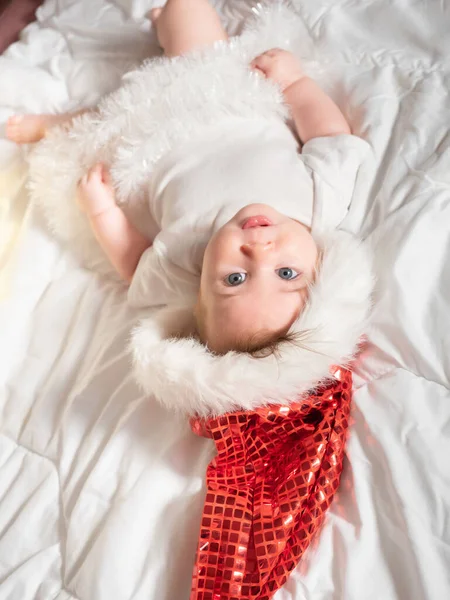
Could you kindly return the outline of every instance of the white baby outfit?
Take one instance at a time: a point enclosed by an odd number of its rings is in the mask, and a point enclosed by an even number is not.
[[[358,169],[369,149],[367,142],[355,136],[349,135],[312,139],[304,145],[301,155],[297,140],[287,125],[281,120],[248,120],[233,118],[224,121],[201,138],[172,151],[157,164],[148,187],[149,210],[159,231],[152,246],[145,252],[140,261],[129,290],[128,298],[131,305],[141,307],[178,303],[195,298],[198,288],[204,250],[211,236],[240,210],[248,204],[264,203],[311,228],[313,234],[329,231],[336,228],[344,218],[351,200]]]

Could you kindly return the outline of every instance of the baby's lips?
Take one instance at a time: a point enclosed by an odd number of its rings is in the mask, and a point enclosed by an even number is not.
[[[254,228],[271,226],[273,225],[272,221],[263,215],[257,215],[248,218],[243,222],[242,227],[243,230]]]

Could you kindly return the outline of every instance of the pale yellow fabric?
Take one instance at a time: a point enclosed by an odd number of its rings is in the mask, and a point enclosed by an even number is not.
[[[0,301],[7,297],[14,261],[14,257],[26,220],[28,201],[28,193],[26,187],[27,165],[22,159],[16,159],[11,164],[1,167],[0,172]]]

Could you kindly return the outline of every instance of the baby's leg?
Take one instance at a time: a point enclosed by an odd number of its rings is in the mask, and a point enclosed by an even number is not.
[[[163,8],[152,9],[151,17],[156,29],[158,40],[166,55],[171,57],[181,55],[196,49],[211,45],[216,41],[229,39],[222,25],[217,13],[207,0],[168,0]]]
[[[15,115],[9,118],[6,125],[6,134],[7,138],[19,144],[32,143],[40,141],[52,127],[66,123],[68,124],[77,116],[87,111],[81,110],[73,113],[66,113],[54,115],[50,114],[37,114]]]

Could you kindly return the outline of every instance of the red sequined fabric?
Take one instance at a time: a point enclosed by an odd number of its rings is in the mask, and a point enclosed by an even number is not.
[[[349,418],[352,379],[349,371],[342,369],[336,372],[337,381],[288,407],[272,406],[249,412],[236,412],[207,420],[193,420],[191,424],[195,433],[214,439],[218,453],[207,468],[207,494],[204,507],[195,567],[192,583],[191,600],[269,600],[285,582],[320,526],[339,484]]]

